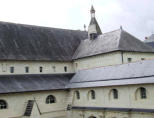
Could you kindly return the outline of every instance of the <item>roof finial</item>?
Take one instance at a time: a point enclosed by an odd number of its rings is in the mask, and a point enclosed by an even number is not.
[[[86,31],[86,25],[84,23],[84,31]]]
[[[90,12],[91,14],[91,18],[94,18],[95,16],[95,10],[92,4]]]
[[[95,13],[95,10],[92,4],[90,12],[93,13]]]

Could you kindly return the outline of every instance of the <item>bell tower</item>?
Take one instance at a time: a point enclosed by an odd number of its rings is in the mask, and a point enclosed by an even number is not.
[[[95,17],[95,10],[93,6],[91,6],[91,10],[90,11],[91,15],[91,19],[90,23],[88,27],[88,35],[90,39],[96,39],[98,35],[101,35],[102,33],[100,28]]]

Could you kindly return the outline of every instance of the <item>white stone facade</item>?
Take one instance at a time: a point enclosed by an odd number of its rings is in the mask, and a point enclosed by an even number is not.
[[[152,109],[154,104],[153,100],[154,98],[153,91],[153,84],[148,84],[146,85],[118,86],[100,87],[96,88],[74,89],[70,91],[63,90],[30,92],[3,94],[0,95],[0,99],[6,101],[9,108],[0,110],[0,118],[22,118],[25,111],[28,100],[35,100],[31,116],[30,118],[68,118],[66,117],[75,118],[89,118],[90,116],[94,116],[98,118],[114,118],[112,117],[121,118],[153,118],[153,114],[149,113],[144,113],[130,112],[132,113],[116,111],[86,110],[77,110],[67,111],[67,105],[70,104],[73,106],[103,107],[107,107],[128,108],[137,108]],[[0,69],[1,75],[6,74],[13,74],[9,72],[9,67],[14,66],[15,68],[15,74],[25,74],[24,66],[29,66],[30,72],[27,74],[40,74],[39,69],[37,69],[41,66],[43,67],[43,71],[41,74],[65,73],[73,73],[79,70],[98,67],[103,66],[107,66],[119,64],[122,64],[121,56],[121,52],[111,52],[113,53],[106,54],[80,59],[73,62],[45,62],[11,61],[1,61],[1,65],[2,65]],[[132,62],[137,61],[141,61],[141,58],[148,59],[153,59],[154,55],[149,53],[136,53],[127,52],[123,53],[123,62],[128,64],[127,58],[132,58]],[[136,92],[139,87],[145,87],[147,90],[147,99],[142,100],[138,97],[138,93]],[[46,104],[45,102],[47,95],[54,95],[56,98],[56,103],[52,104]],[[119,93],[119,98],[116,100],[112,99],[112,96],[110,92],[113,87],[117,89]],[[96,99],[92,100],[88,98],[88,91],[93,89],[96,93]],[[79,89],[80,95],[80,100],[77,100],[74,91]],[[52,65],[56,66],[56,72],[52,71]],[[67,66],[69,71],[64,72],[64,67]],[[76,68],[75,63],[78,63],[78,67]],[[7,67],[2,67],[5,65]]]

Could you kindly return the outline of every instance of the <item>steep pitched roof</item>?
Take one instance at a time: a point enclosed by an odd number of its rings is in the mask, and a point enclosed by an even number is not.
[[[35,60],[56,61],[68,61],[72,60],[72,57],[81,40],[86,38],[87,36],[87,32],[79,31],[54,28],[36,26],[26,25],[11,23],[4,22],[0,22],[0,60]]]
[[[73,59],[83,58],[86,57],[100,54],[105,53],[111,52],[114,51],[126,51],[143,52],[154,52],[154,49],[151,47],[145,44],[141,41],[136,38],[125,31],[121,29],[119,29],[114,31],[106,33],[105,33],[99,36],[94,40],[86,39],[87,40],[82,40],[73,57]]]
[[[0,93],[5,93],[22,92],[39,91],[52,90],[65,89],[66,84],[68,84],[70,79],[72,78],[73,74],[67,74],[51,75],[41,74],[43,75],[36,74],[38,75],[0,75]]]
[[[113,66],[103,67],[91,69],[86,70],[82,70],[76,73],[67,86],[69,88],[78,88],[91,87],[110,86],[124,85],[139,84],[147,84],[154,83],[154,60],[148,60],[144,61],[133,63],[119,65]]]

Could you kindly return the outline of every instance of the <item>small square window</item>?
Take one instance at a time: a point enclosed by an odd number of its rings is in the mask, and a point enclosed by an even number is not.
[[[146,89],[142,87],[141,86],[140,91],[141,99],[146,99],[147,97],[146,93]]]
[[[40,72],[43,72],[43,67],[41,67],[39,68]]]
[[[132,58],[128,58],[127,60],[128,62],[132,62]]]
[[[145,58],[141,58],[141,60],[145,60]]]
[[[53,72],[56,72],[56,66],[52,66]]]
[[[118,90],[117,89],[113,89],[113,97],[114,99],[118,99]]]
[[[25,72],[28,73],[29,73],[29,67],[25,67]]]
[[[67,71],[67,67],[65,65],[64,70],[66,73]]]
[[[10,67],[10,73],[14,73],[14,67]]]
[[[2,66],[2,72],[6,72],[7,68],[7,64],[5,63],[3,63]]]

